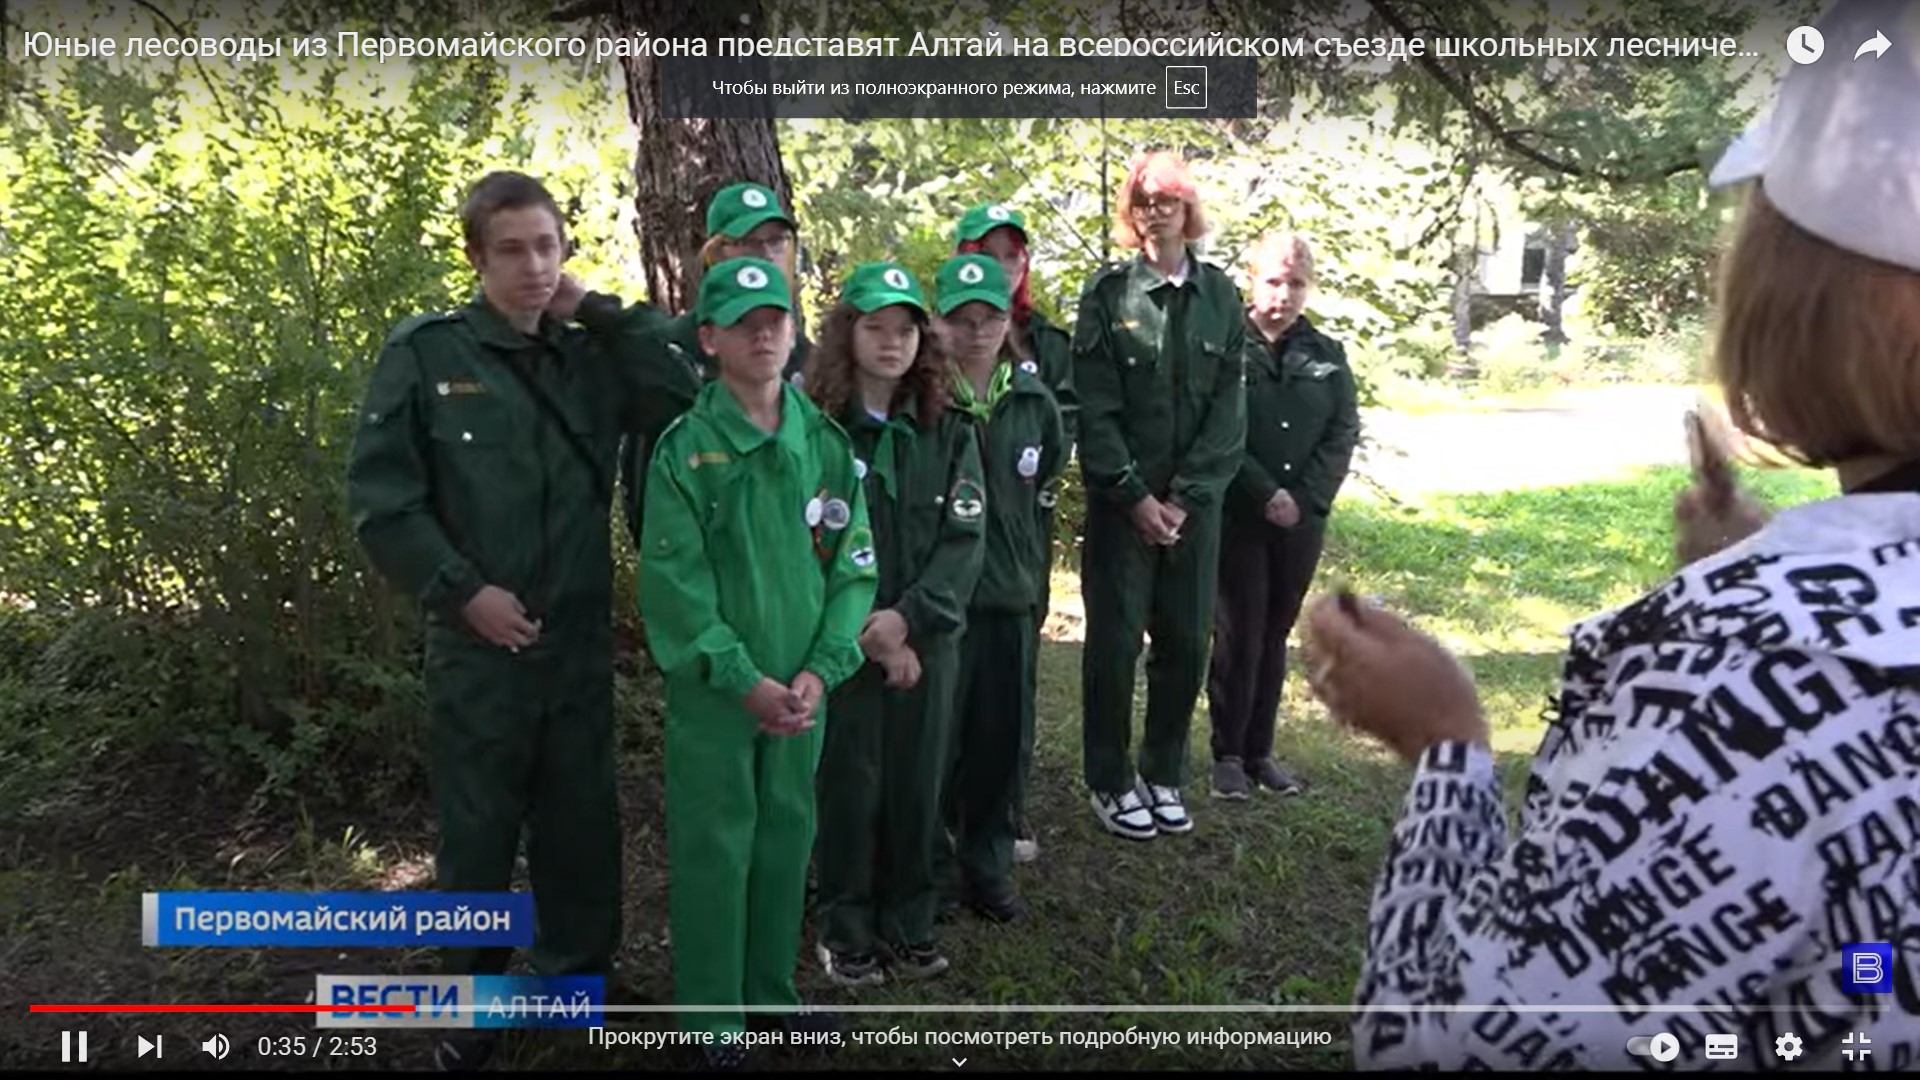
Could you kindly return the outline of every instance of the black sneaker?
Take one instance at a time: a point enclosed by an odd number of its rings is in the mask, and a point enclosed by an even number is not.
[[[1018,920],[1024,913],[1024,907],[1012,891],[1001,893],[976,892],[969,897],[968,905],[975,913],[992,922],[1004,925]]]
[[[904,979],[917,980],[932,978],[944,973],[950,969],[949,961],[936,945],[929,943],[920,945],[897,947],[893,950],[893,963],[891,967],[895,974]]]
[[[714,1071],[735,1072],[744,1070],[748,1063],[748,1046],[742,1041],[725,1040],[716,1042],[703,1048],[705,1063],[708,1069]]]
[[[482,1068],[497,1047],[498,1033],[493,1031],[468,1030],[449,1033],[441,1038],[434,1046],[433,1057],[435,1069],[439,1071],[474,1071]]]
[[[885,972],[877,956],[872,951],[856,954],[836,953],[821,943],[816,951],[825,973],[832,981],[841,986],[856,989],[881,986],[885,983]]]
[[[1298,780],[1269,757],[1247,762],[1245,767],[1248,778],[1256,785],[1284,796],[1299,795],[1303,790]]]

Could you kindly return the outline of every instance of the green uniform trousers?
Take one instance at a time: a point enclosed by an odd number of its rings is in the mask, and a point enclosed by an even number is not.
[[[817,847],[821,941],[836,953],[861,954],[877,945],[908,946],[932,944],[938,897],[934,867],[958,665],[958,635],[940,635],[920,655],[923,675],[914,688],[903,692],[886,688],[881,666],[869,662],[833,696],[833,727],[827,733],[817,783],[820,835]]]
[[[1132,789],[1136,772],[1129,761],[1136,668],[1144,631],[1152,640],[1146,666],[1148,683],[1147,710],[1137,773],[1147,783],[1178,788],[1184,784],[1190,722],[1206,672],[1217,578],[1221,520],[1218,506],[1192,510],[1183,528],[1181,542],[1169,549],[1150,545],[1141,538],[1124,507],[1112,502],[1098,502],[1088,507],[1082,574],[1086,619],[1086,641],[1082,666],[1084,777],[1092,791],[1117,794]]]
[[[807,863],[815,828],[814,776],[828,723],[826,702],[816,709],[816,726],[797,736],[776,736],[758,731],[756,719],[736,702],[705,688],[680,688],[669,682],[665,740],[670,932],[676,1006],[712,1006],[714,1011],[679,1013],[681,1028],[726,1038],[744,1032],[742,1005],[798,1011],[800,1003],[794,976],[802,929]]]
[[[447,625],[430,626],[426,642],[425,688],[430,710],[430,777],[440,823],[435,883],[448,891],[505,891],[510,888],[523,821],[528,829],[528,864],[537,915],[532,965],[542,975],[610,974],[621,931],[621,850],[613,720],[612,643],[608,626],[562,626],[548,620],[538,644],[514,654]],[[496,974],[506,971],[512,949],[446,949],[441,958],[449,974]]]
[[[945,799],[947,826],[953,837],[953,859],[967,891],[985,896],[1003,896],[1011,891],[1012,848],[1016,835],[1016,807],[1023,761],[1030,753],[1034,727],[1033,668],[1036,662],[1038,632],[1032,613],[972,609],[961,645],[959,709],[955,717],[950,795]]]

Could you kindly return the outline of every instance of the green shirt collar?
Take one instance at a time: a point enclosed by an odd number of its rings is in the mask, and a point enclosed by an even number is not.
[[[1143,253],[1133,259],[1129,272],[1131,286],[1141,292],[1149,292],[1172,284],[1171,280],[1150,264]],[[1182,249],[1187,271],[1182,287],[1198,288],[1202,270],[1201,262],[1189,246]]]
[[[953,370],[953,400],[955,406],[982,420],[989,419],[993,408],[998,402],[1014,385],[1016,364],[1004,358],[997,365],[990,380],[986,396],[983,400],[977,396],[970,381],[956,364]]]
[[[482,342],[507,350],[519,350],[539,344],[557,347],[564,327],[558,320],[543,312],[535,335],[530,336],[520,332],[486,300],[483,293],[477,291],[464,310],[465,317]]]
[[[711,407],[713,422],[737,454],[746,455],[772,440],[794,453],[804,452],[807,441],[807,413],[813,408],[800,391],[782,381],[781,418],[777,431],[769,435],[749,418],[725,382],[716,378],[703,392],[714,395]]]

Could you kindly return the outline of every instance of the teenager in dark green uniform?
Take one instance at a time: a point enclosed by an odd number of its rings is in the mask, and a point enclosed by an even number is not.
[[[709,1057],[719,1067],[744,1063],[742,1005],[799,1009],[793,976],[800,939],[807,861],[815,835],[814,778],[826,716],[825,697],[864,663],[859,640],[877,590],[876,553],[848,436],[779,374],[792,342],[791,298],[781,269],[765,260],[735,259],[715,264],[704,276],[697,306],[702,348],[719,359],[720,374],[662,437],[650,467],[640,569],[640,604],[650,648],[666,680],[665,756],[671,935],[676,1004],[718,1007],[723,1011],[680,1014],[683,1027],[720,1037]]]
[[[1216,580],[1222,497],[1239,466],[1245,432],[1243,369],[1244,316],[1238,291],[1223,271],[1200,261],[1186,245],[1206,231],[1194,186],[1177,156],[1163,152],[1144,156],[1131,170],[1119,197],[1118,239],[1141,250],[1141,257],[1098,274],[1082,297],[1074,337],[1075,382],[1081,405],[1079,450],[1088,501],[1082,575],[1088,627],[1083,666],[1084,772],[1099,823],[1114,834],[1138,840],[1193,828],[1181,795],[1191,717],[1205,671]],[[1135,672],[1143,631],[1150,635],[1147,712],[1137,777],[1129,753]]]
[[[375,365],[351,453],[346,495],[357,537],[380,574],[421,603],[426,616],[425,687],[430,715],[430,769],[440,831],[435,883],[455,891],[506,891],[524,823],[538,922],[532,961],[541,974],[610,973],[621,930],[621,842],[616,790],[608,519],[617,439],[651,395],[633,383],[641,368],[589,350],[587,336],[547,313],[561,279],[566,239],[559,209],[540,182],[518,173],[492,173],[476,183],[462,211],[468,259],[480,275],[480,293],[462,309],[408,319],[390,334]],[[444,1040],[435,1055],[442,1067],[475,1067],[492,1045],[480,1032]],[[452,950],[443,959],[447,971],[464,974],[504,972],[511,950]]]
[[[954,770],[946,814],[965,900],[978,912],[1002,923],[1019,917],[1022,910],[1010,882],[1018,782],[1023,746],[1031,745],[1039,622],[1036,616],[1046,598],[1045,578],[1051,566],[1050,505],[1066,461],[1067,445],[1058,406],[1039,377],[1002,355],[1012,298],[1005,276],[995,259],[977,254],[954,257],[941,267],[936,284],[936,306],[943,340],[954,357],[954,404],[972,415],[981,440],[987,504],[985,562],[967,617],[962,659]]]
[[[637,341],[629,348],[646,356],[649,365],[677,377],[661,379],[667,401],[677,403],[677,408],[661,408],[666,420],[629,438],[621,448],[620,477],[624,497],[623,508],[631,534],[638,540],[650,448],[657,441],[665,424],[687,407],[700,387],[718,376],[717,360],[701,345],[697,315],[691,311],[669,318],[651,307],[642,311],[637,304],[617,330]],[[707,239],[700,252],[701,265],[707,268],[727,259],[753,257],[776,263],[791,282],[795,273],[797,226],[769,187],[752,182],[736,182],[720,189],[710,199],[706,213]],[[796,318],[796,332],[782,371],[782,378],[798,383],[809,346]],[[611,315],[589,312],[582,319],[595,315],[611,325]]]
[[[981,566],[985,501],[977,440],[965,416],[951,409],[950,369],[926,328],[926,305],[916,279],[897,263],[873,263],[855,268],[807,366],[806,391],[827,415],[837,417],[850,434],[871,512],[880,577],[877,599],[860,641],[869,662],[837,691],[816,787],[821,826],[818,845],[821,960],[830,979],[849,987],[878,985],[885,977],[876,946],[887,945],[895,976],[924,979],[945,972],[949,962],[935,945],[935,842],[958,670],[958,640]]]
[[[1077,435],[1078,405],[1072,384],[1070,336],[1033,307],[1030,286],[1030,251],[1023,218],[1018,212],[1001,204],[985,203],[967,209],[956,228],[956,254],[987,254],[999,262],[1011,288],[1011,322],[1004,349],[1024,371],[1038,375],[1053,393],[1060,408],[1069,453]],[[1032,747],[1030,738],[1023,747],[1015,799],[1016,832],[1015,862],[1028,862],[1038,856],[1038,845],[1027,822],[1026,801],[1031,765]],[[1044,627],[1050,600],[1050,571],[1042,583],[1047,587],[1036,619]],[[1048,535],[1052,537],[1051,494],[1044,508],[1048,510]],[[1037,694],[1037,664],[1033,667]]]
[[[1360,429],[1354,379],[1340,344],[1317,330],[1302,311],[1315,278],[1311,251],[1303,237],[1281,233],[1257,243],[1247,265],[1253,284],[1246,337],[1248,421],[1245,455],[1227,496],[1208,694],[1212,726],[1212,794],[1223,799],[1246,799],[1254,786],[1284,794],[1298,793],[1299,782],[1272,758],[1275,721],[1286,674],[1287,642],[1321,555],[1328,515],[1346,475]]]

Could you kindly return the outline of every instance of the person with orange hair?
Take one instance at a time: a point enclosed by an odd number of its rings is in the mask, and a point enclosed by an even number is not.
[[[1246,423],[1244,373],[1245,318],[1240,293],[1223,269],[1201,262],[1191,246],[1207,229],[1196,188],[1179,156],[1157,151],[1134,163],[1119,194],[1115,238],[1140,256],[1100,272],[1084,291],[1072,340],[1073,378],[1080,400],[1079,449],[1087,495],[1082,575],[1087,621],[1082,677],[1084,775],[1100,826],[1129,840],[1192,830],[1183,801],[1189,727],[1205,672],[1215,596],[1223,498],[1241,463]],[[1147,662],[1148,702],[1137,776],[1129,759],[1135,670],[1144,631],[1153,641]]]

